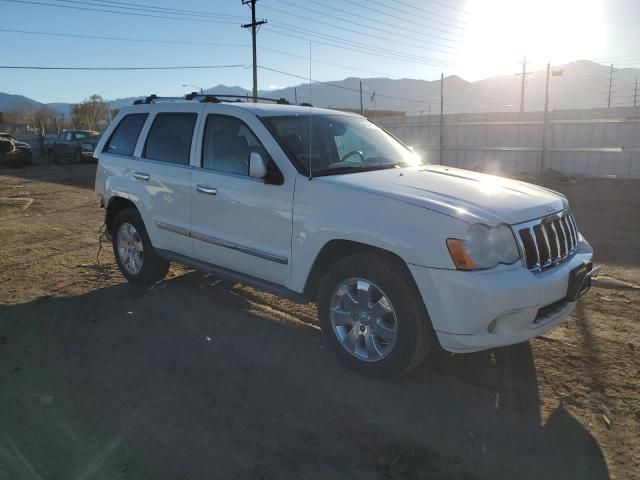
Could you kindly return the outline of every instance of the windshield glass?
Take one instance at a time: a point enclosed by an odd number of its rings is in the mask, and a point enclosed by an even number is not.
[[[311,173],[315,176],[348,173],[421,164],[418,156],[386,132],[371,122],[363,118],[341,115],[314,115],[308,116],[279,116],[262,118],[267,127],[276,138],[289,157],[305,175],[309,174],[309,158],[311,162]]]

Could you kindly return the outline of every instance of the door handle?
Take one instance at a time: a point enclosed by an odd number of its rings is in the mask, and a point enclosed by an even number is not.
[[[217,193],[217,189],[209,186],[203,185],[196,185],[196,191],[199,193],[211,195],[216,195]]]
[[[133,172],[133,177],[138,180],[148,181],[150,179],[150,175],[146,173],[140,172]]]

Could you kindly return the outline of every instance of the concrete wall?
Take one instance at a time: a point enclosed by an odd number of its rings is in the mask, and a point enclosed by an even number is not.
[[[570,175],[640,177],[640,109],[626,107],[608,109],[549,111],[543,150],[544,112],[514,112],[459,114],[444,115],[443,144],[440,149],[440,115],[377,119],[376,122],[421,153],[427,161],[471,169],[512,172],[535,173],[541,170],[541,163],[544,155],[544,169],[552,168]]]

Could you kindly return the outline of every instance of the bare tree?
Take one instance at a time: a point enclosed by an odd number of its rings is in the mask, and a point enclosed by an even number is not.
[[[94,94],[79,104],[72,106],[71,112],[73,125],[79,129],[99,130],[104,128],[109,122],[109,110],[108,105],[100,95]]]

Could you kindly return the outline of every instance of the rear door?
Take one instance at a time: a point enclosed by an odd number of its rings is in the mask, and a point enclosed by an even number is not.
[[[196,147],[194,140],[201,104],[183,103],[185,104],[162,104],[162,110],[151,114],[142,133],[145,142],[140,142],[136,148],[136,167],[129,175],[145,189],[145,225],[155,248],[166,250],[193,257],[192,241],[190,237],[191,219],[191,183],[192,169],[190,160]]]
[[[201,122],[202,133],[198,138],[198,154],[194,168],[191,188],[192,208],[192,232],[195,258],[242,273],[283,285],[289,286],[294,175],[289,175],[286,170],[278,167],[278,154],[282,153],[264,127],[255,116],[236,107],[233,114],[224,113],[228,107],[223,105],[209,107]],[[271,170],[281,175],[281,184],[270,184],[248,176],[249,154],[255,150],[271,162]]]

